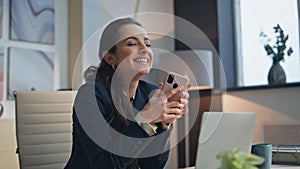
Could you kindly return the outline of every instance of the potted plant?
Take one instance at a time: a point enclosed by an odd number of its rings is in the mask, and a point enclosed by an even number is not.
[[[253,154],[244,152],[238,149],[231,149],[233,150],[228,150],[221,152],[217,155],[217,159],[221,160],[221,165],[219,169],[259,169],[255,166],[261,164],[265,161],[264,160],[263,158]]]
[[[270,69],[268,76],[268,81],[270,85],[275,85],[282,84],[286,83],[286,76],[284,71],[280,64],[280,61],[284,61],[284,56],[286,55],[290,56],[293,52],[293,51],[292,47],[287,48],[286,44],[287,41],[289,37],[288,35],[285,35],[284,31],[278,23],[275,27],[273,27],[275,33],[276,39],[275,43],[272,45],[270,45],[271,39],[263,32],[260,33],[260,37],[262,38],[262,43],[264,44],[264,48],[268,55],[272,57],[273,63]],[[286,53],[285,51],[287,49]]]

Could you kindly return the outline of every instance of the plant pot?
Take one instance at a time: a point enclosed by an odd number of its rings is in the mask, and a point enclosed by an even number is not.
[[[286,75],[284,70],[280,64],[280,62],[274,62],[269,71],[268,77],[268,81],[269,85],[276,85],[285,84],[286,82]]]

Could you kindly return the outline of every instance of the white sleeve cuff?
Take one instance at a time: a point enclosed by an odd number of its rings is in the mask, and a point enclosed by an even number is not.
[[[135,117],[135,119],[138,125],[150,136],[152,136],[157,133],[156,130],[158,128],[155,124],[151,124],[145,121],[145,120],[140,114],[139,112]]]

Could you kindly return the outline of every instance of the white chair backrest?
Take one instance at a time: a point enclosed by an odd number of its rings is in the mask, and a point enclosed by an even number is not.
[[[72,91],[53,91],[49,92],[31,91],[16,91],[16,133],[20,167],[22,169],[63,169],[69,158],[71,152],[72,142],[72,110],[73,102],[76,92]]]

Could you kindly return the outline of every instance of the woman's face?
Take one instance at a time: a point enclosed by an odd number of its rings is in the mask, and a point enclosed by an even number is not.
[[[143,28],[137,25],[133,24],[129,24],[121,27],[119,31],[120,38],[116,46],[116,52],[114,56],[116,60],[116,65],[120,72],[126,76],[130,76],[131,73],[135,78],[139,78],[144,75],[149,73],[153,63],[153,52],[151,49],[151,44],[149,38],[147,34]]]

